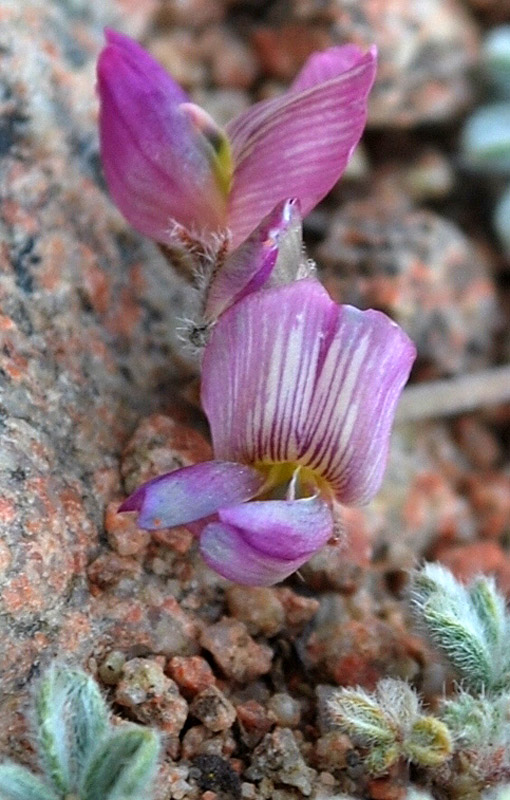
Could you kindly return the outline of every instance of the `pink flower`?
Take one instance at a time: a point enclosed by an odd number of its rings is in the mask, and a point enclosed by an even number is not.
[[[217,318],[229,307],[255,291],[282,285],[307,276],[315,269],[306,257],[302,240],[302,228],[299,202],[295,199],[288,199],[278,204],[261,222],[245,241],[229,255],[220,269],[214,271],[206,287],[203,313],[205,321],[212,322]]]
[[[101,103],[100,134],[103,166],[108,186],[121,212],[136,229],[164,244],[174,245],[176,228],[185,227],[194,237],[230,230],[232,248],[237,247],[278,203],[292,196],[299,201],[305,216],[336,183],[360,137],[365,123],[367,97],[375,77],[376,57],[374,48],[364,54],[355,46],[334,47],[312,56],[287,92],[280,97],[257,103],[221,130],[204,110],[191,103],[187,95],[151,56],[130,38],[110,30],[98,63],[98,84]]]
[[[333,533],[335,506],[367,503],[379,489],[386,463],[391,426],[397,401],[415,357],[415,348],[405,333],[381,312],[336,305],[318,281],[307,279],[247,295],[222,314],[206,347],[203,360],[202,403],[210,424],[215,460],[171,472],[141,486],[121,507],[121,511],[138,511],[138,525],[149,530],[199,522],[200,550],[207,563],[222,575],[244,585],[271,585],[289,575],[325,544]]]

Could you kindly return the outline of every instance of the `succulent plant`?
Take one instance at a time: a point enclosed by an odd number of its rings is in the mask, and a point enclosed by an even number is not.
[[[159,751],[159,738],[153,730],[134,724],[111,725],[107,706],[95,681],[81,670],[60,665],[52,665],[42,678],[35,692],[32,717],[35,745],[38,753],[43,776],[36,776],[23,767],[11,762],[0,764],[0,800],[118,800],[135,800],[149,797],[150,786],[156,770]]]

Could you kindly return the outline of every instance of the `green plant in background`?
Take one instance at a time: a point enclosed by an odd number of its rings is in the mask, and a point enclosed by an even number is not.
[[[39,683],[34,699],[32,720],[36,748],[44,777],[38,777],[23,767],[11,762],[0,764],[0,800],[138,800],[149,796],[151,783],[156,771],[159,751],[159,738],[153,730],[132,724],[111,725],[107,706],[94,680],[79,669],[53,665]]]
[[[509,618],[506,612],[504,598],[497,590],[493,579],[484,576],[478,577],[468,588],[461,585],[447,569],[438,564],[427,564],[422,570],[414,574],[411,583],[411,607],[416,620],[458,673],[463,686],[469,690],[479,692],[510,688],[509,637]]]
[[[429,564],[413,576],[411,584],[411,602],[415,617],[457,673],[462,687],[455,696],[444,700],[439,714],[451,732],[459,758],[453,769],[460,769],[476,785],[499,783],[510,778],[510,618],[502,595],[491,578],[481,576],[465,587],[455,580],[448,570],[437,564]]]
[[[382,774],[399,759],[405,759],[420,768],[429,781],[447,788],[451,797],[480,798],[485,787],[499,784],[510,779],[510,615],[505,607],[504,599],[491,578],[479,577],[468,588],[461,585],[447,569],[438,564],[428,564],[412,575],[410,585],[410,606],[418,625],[454,669],[459,679],[457,693],[443,700],[437,714],[424,714],[416,692],[403,681],[387,679],[380,681],[374,693],[369,695],[361,689],[340,689],[333,691],[328,700],[328,710],[331,718],[355,743],[366,750],[365,764],[368,774]]]
[[[452,754],[452,741],[446,725],[435,717],[422,713],[419,699],[415,691],[403,681],[391,679],[382,679],[373,694],[369,694],[360,689],[340,689],[333,694],[329,702],[329,711],[332,719],[349,735],[353,742],[368,750],[365,765],[369,774],[379,774],[384,772],[402,757],[421,766],[439,766]]]
[[[494,28],[486,39],[484,46],[484,63],[494,96],[493,101],[479,108],[468,118],[463,131],[461,143],[463,153],[467,163],[472,167],[510,179],[510,24]],[[500,195],[494,213],[494,226],[504,248],[510,254],[510,183]]]

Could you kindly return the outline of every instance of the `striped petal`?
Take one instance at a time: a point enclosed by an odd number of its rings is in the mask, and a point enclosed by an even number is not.
[[[202,404],[209,421],[215,455],[219,459],[244,463],[296,461],[314,391],[314,372],[321,348],[321,338],[325,314],[336,320],[337,307],[317,281],[303,280],[283,287],[252,294],[225,312],[213,330],[205,350],[202,365]]]
[[[278,281],[282,283],[289,282],[297,277],[302,259],[302,244],[301,221],[298,200],[288,199],[278,204],[263,220],[243,244],[234,251],[214,277],[208,291],[205,313],[208,319],[215,319],[229,307],[264,285],[271,285]]]
[[[172,219],[192,230],[215,229],[225,224],[226,188],[219,176],[219,162],[224,156],[226,138],[220,135],[214,123],[202,112],[198,114],[185,93],[155,60],[134,41],[114,31],[106,31],[107,44],[98,61],[98,90],[100,98],[100,137],[103,168],[110,191],[118,207],[133,227],[163,243],[171,243]]]
[[[326,61],[315,60],[305,67],[292,89],[280,97],[259,103],[247,110],[226,127],[232,147],[235,167],[229,203],[228,219],[235,246],[244,240],[270,210],[285,197],[294,196],[300,200],[303,217],[324,197],[340,177],[365,125],[367,98],[375,76],[376,56],[374,48],[365,54],[350,45],[347,56],[325,55]]]
[[[292,83],[289,92],[301,92],[328,80],[334,79],[340,74],[356,67],[363,55],[356,45],[349,44],[340,46],[335,46],[311,55],[300,72]],[[374,47],[370,52],[375,56],[376,52]]]
[[[258,501],[220,510],[219,521],[208,524],[200,537],[200,551],[208,565],[226,578],[245,585],[271,585],[282,580],[301,566],[314,552],[325,544],[331,535],[333,526],[332,516],[326,504],[315,498],[293,501]]]
[[[217,512],[221,507],[241,503],[254,497],[261,489],[264,483],[264,477],[256,469],[236,463],[213,461],[182,468],[158,477],[144,484],[131,495],[119,508],[119,512],[138,511],[138,525],[143,529],[154,530],[185,524],[201,519]]]
[[[337,306],[317,281],[303,280],[289,285],[248,296],[222,316],[212,334],[203,361],[202,402],[209,420],[215,453],[219,458],[248,464],[290,462],[309,466],[330,482],[340,503],[359,503],[367,501],[379,488],[386,460],[391,426],[398,397],[407,378],[415,356],[414,347],[404,332],[384,314],[374,311],[362,312],[348,306]]]
[[[339,501],[348,506],[367,503],[380,488],[386,465],[391,428],[400,394],[407,380],[416,355],[415,347],[403,330],[383,313],[373,310],[361,311],[351,306],[339,306],[336,322],[330,330],[329,345],[317,364],[314,391],[307,421],[306,448],[301,446],[300,457],[329,481]]]

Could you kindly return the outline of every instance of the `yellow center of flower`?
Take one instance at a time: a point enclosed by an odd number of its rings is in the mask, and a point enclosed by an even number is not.
[[[230,191],[233,173],[233,162],[230,144],[226,135],[221,132],[221,135],[214,140],[214,143],[210,140],[215,152],[215,159],[213,163],[213,167],[215,172],[216,178],[222,191],[226,197]]]
[[[279,462],[275,463],[259,462],[253,466],[266,477],[266,482],[258,499],[285,499],[290,500],[301,499],[319,495],[328,502],[334,499],[333,491],[328,481],[314,470],[297,462]]]
[[[202,142],[211,165],[214,176],[222,194],[226,198],[230,190],[234,168],[232,154],[229,140],[225,132],[204,109],[192,103],[184,103],[179,107],[186,115]]]

